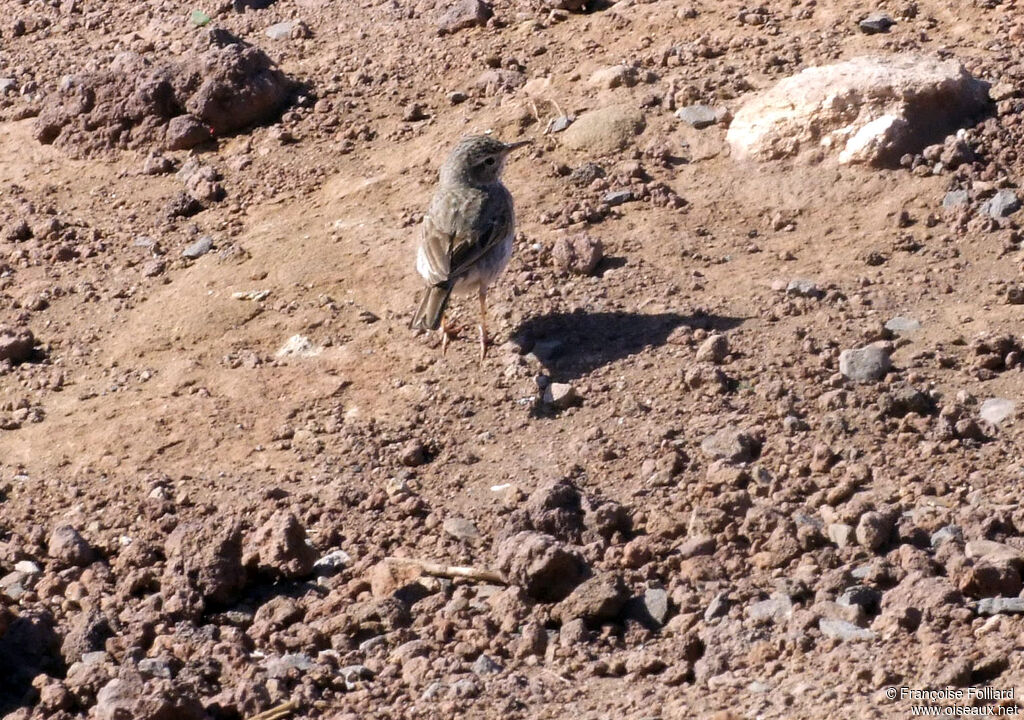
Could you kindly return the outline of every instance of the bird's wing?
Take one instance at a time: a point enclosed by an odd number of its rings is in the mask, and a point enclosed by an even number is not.
[[[477,221],[472,224],[472,232],[467,236],[457,236],[452,246],[451,261],[451,276],[456,277],[464,273],[484,255],[496,245],[500,243],[512,232],[513,222],[511,197],[503,187],[499,187],[496,192],[489,195],[477,217]]]
[[[429,271],[428,282],[439,284],[458,277],[468,271],[476,261],[507,236],[513,223],[511,199],[502,187],[502,192],[486,194],[471,193],[462,195],[450,194],[436,199],[422,223],[421,250]]]

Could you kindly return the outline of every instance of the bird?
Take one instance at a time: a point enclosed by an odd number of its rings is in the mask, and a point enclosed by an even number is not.
[[[481,361],[486,357],[488,342],[486,315],[486,297],[488,288],[504,271],[512,257],[515,228],[515,214],[512,196],[501,180],[505,163],[511,151],[529,144],[530,140],[506,143],[488,135],[475,135],[462,138],[454,147],[440,169],[438,186],[422,222],[416,256],[416,269],[428,286],[411,321],[411,327],[441,332],[442,355],[447,350],[452,331],[444,322],[444,314],[452,294],[465,295],[478,294],[481,314],[479,328]]]

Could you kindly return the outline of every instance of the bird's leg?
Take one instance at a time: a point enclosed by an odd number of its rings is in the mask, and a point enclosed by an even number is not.
[[[486,325],[486,289],[481,285],[479,292],[480,311],[481,313],[479,329],[480,335],[480,356],[481,362],[486,356],[488,344],[488,339]]]
[[[445,318],[442,316],[439,330],[441,337],[441,347],[442,355],[446,354],[447,348],[451,339],[450,330],[447,325]]]
[[[555,107],[556,112],[558,113],[558,117],[562,117],[566,115],[562,110],[557,102],[552,97],[550,100],[551,104]]]

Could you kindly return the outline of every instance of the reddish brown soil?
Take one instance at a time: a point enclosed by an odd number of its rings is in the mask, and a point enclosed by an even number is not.
[[[576,14],[525,0],[496,0],[489,25],[438,34],[447,3],[279,0],[262,9],[207,8],[216,26],[263,50],[292,81],[285,106],[264,122],[183,150],[162,150],[169,112],[138,121],[122,107],[56,141],[39,132],[68,75],[99,84],[120,54],[132,51],[156,68],[178,62],[205,42],[186,5],[163,0],[0,4],[0,77],[15,80],[0,98],[0,334],[32,331],[34,348],[0,363],[0,653],[0,714],[10,718],[243,718],[294,698],[297,718],[904,717],[911,703],[885,699],[888,686],[1024,688],[1021,615],[979,615],[978,599],[1020,594],[1024,551],[1022,420],[989,424],[978,417],[986,398],[1022,399],[1021,213],[995,222],[979,206],[998,187],[1016,187],[1024,172],[1024,8],[1017,2],[889,2],[896,24],[888,34],[863,35],[855,22],[873,8],[850,2],[693,3],[627,0]],[[976,160],[938,173],[921,155],[908,167],[884,170],[822,163],[739,164],[730,158],[723,125],[695,131],[670,110],[695,101],[735,109],[746,95],[802,68],[864,53],[944,53],[999,87],[1001,100],[966,135]],[[505,172],[520,217],[515,260],[489,296],[496,345],[483,363],[476,359],[474,302],[455,303],[452,315],[467,328],[443,358],[436,340],[407,330],[421,284],[412,267],[417,225],[446,151],[464,133],[484,131],[536,141]],[[619,104],[644,112],[645,128],[624,150],[606,155],[568,148],[543,126],[565,114]],[[510,557],[525,553],[602,581],[586,587],[607,605],[574,596],[560,604]],[[389,555],[505,570],[514,587],[416,577],[380,562]],[[887,339],[894,367],[880,383],[853,384],[838,374],[840,351]],[[565,275],[552,251],[560,237],[584,232],[601,242],[606,257],[591,276]],[[723,463],[701,448],[706,437],[729,427],[745,432],[743,452]],[[573,385],[580,402],[561,410],[543,403],[537,379]],[[634,67],[637,84],[606,88],[588,82],[595,70],[622,63]],[[664,587],[664,622],[649,622],[632,599]],[[825,632],[836,618],[873,632],[869,640],[841,640]],[[310,562],[340,549],[351,558],[338,572],[311,569]],[[916,317],[922,328],[904,337],[883,329],[893,316]],[[306,336],[317,354],[277,355],[292,335]],[[855,585],[875,591],[862,607],[834,603]],[[797,277],[818,284],[820,297],[797,297],[784,290]],[[949,188],[971,190],[965,210],[940,207]],[[275,41],[264,30],[289,18],[305,24]],[[605,177],[577,184],[571,172],[592,161]],[[631,188],[639,199],[609,208],[605,194]],[[192,260],[182,250],[209,235],[213,250]]]

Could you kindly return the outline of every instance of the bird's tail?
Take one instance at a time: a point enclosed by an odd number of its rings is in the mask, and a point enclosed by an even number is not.
[[[453,286],[450,282],[428,288],[411,322],[411,327],[435,330],[439,327],[442,317],[451,296]]]

